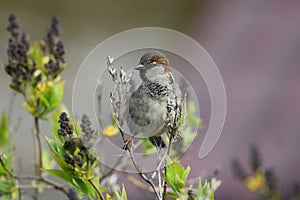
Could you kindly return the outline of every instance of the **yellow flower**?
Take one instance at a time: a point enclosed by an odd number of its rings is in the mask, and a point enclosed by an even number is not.
[[[42,63],[45,64],[47,64],[48,63],[50,59],[49,56],[44,56],[42,59]]]
[[[116,133],[117,135],[119,131],[117,127],[113,125],[108,125],[110,126],[105,127],[103,131],[103,134],[107,137],[112,137],[116,135]]]
[[[258,189],[262,188],[262,187],[265,183],[265,178],[263,174],[259,171],[257,171],[254,175],[246,178],[245,183],[248,189],[253,192],[258,190]]]
[[[38,83],[36,87],[39,92],[43,93],[44,92],[46,88],[46,84],[44,83],[39,83],[39,85]]]
[[[51,81],[47,81],[42,83],[37,84],[36,88],[37,88],[38,91],[42,93],[48,88],[49,88],[53,87],[53,82]]]
[[[53,86],[53,82],[51,81],[47,81],[46,83],[47,87],[51,88]]]
[[[112,200],[111,196],[108,194],[106,194],[106,200]]]
[[[27,103],[22,104],[24,105],[24,106],[31,115],[35,115],[36,111],[34,107],[31,106]]]

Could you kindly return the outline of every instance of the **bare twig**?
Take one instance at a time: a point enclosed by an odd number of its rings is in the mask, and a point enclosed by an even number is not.
[[[30,176],[18,176],[16,175],[8,169],[4,163],[3,159],[2,158],[2,154],[0,157],[0,163],[2,167],[8,175],[17,180],[24,180],[28,179],[31,180],[40,181],[45,183],[53,187],[53,189],[54,189],[58,190],[62,192],[68,196],[69,193],[67,189],[63,186],[51,180],[44,177]],[[38,189],[36,188],[32,187],[35,189]],[[21,185],[17,186],[18,187]]]
[[[38,181],[40,181],[52,186],[54,187],[52,188],[58,190],[62,192],[66,195],[68,196],[69,192],[68,191],[64,186],[59,184],[54,181],[51,180],[44,177],[28,176],[21,176],[18,178],[22,180],[26,179]]]
[[[98,116],[97,114],[99,124],[102,124],[102,108],[101,104],[102,98],[102,82],[100,81],[99,80],[96,93],[97,97],[97,106],[98,106],[97,110],[99,111]]]
[[[130,182],[135,186],[141,189],[148,191],[152,193],[154,192],[153,188],[150,186],[146,185],[132,176],[130,175],[128,175],[127,178],[129,182]]]
[[[164,180],[163,191],[163,195],[162,193],[163,200],[167,199],[166,198],[167,186],[167,182],[168,181]],[[167,172],[167,166],[164,166],[164,175],[166,178]]]
[[[137,163],[135,159],[134,155],[132,151],[132,145],[131,147],[126,150],[129,152],[130,156],[130,158],[134,166],[141,178],[147,182],[152,188],[155,194],[158,199],[161,199],[161,197],[158,192],[152,179],[146,176],[145,174]]]
[[[161,159],[156,168],[152,176],[152,179],[154,179],[158,170],[160,169],[166,158],[170,153],[171,146],[173,142],[173,135],[170,135],[169,138],[169,143],[167,149],[167,150]]]
[[[109,171],[99,178],[99,183],[101,183],[108,177],[115,172],[115,168],[120,164],[123,158],[123,156],[121,156],[117,161],[115,164]]]

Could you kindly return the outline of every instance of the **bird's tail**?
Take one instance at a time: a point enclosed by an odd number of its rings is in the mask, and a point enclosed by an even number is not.
[[[150,141],[154,146],[162,148],[166,148],[166,145],[161,136],[153,136],[149,138]]]

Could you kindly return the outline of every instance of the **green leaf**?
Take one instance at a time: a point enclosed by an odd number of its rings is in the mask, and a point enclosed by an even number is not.
[[[48,150],[44,148],[42,150],[42,157],[43,167],[47,169],[47,168],[51,168],[51,163],[52,161]]]
[[[9,148],[9,126],[8,119],[7,115],[3,113],[1,118],[0,127],[0,146],[1,148],[5,148],[5,149]]]
[[[2,154],[1,156],[3,160],[5,166],[12,172],[14,171],[13,168],[12,164],[13,162],[13,153],[11,149],[10,143],[9,124],[8,116],[7,115],[3,113],[1,117],[0,126],[0,153]],[[1,165],[0,166],[0,179],[1,177],[1,175],[7,176],[7,174],[6,169],[5,171]],[[0,180],[1,183],[1,179]]]
[[[99,181],[99,177],[97,176],[96,175],[93,179],[93,181],[96,186],[99,190],[101,192],[103,192],[107,190],[107,188],[106,188],[101,185],[100,185]]]
[[[73,125],[74,129],[74,130],[73,134],[79,137],[82,133],[81,128],[78,122],[77,124],[76,122],[72,117],[71,119],[70,115],[68,115],[70,119],[70,123]]]
[[[72,179],[73,179],[72,175],[71,175],[65,171],[61,170],[51,169],[41,169],[45,172],[49,174],[53,175],[66,181],[70,183],[72,183]]]
[[[127,200],[127,196],[126,191],[123,183],[122,187],[121,200]]]
[[[165,194],[169,197],[173,199],[177,199],[178,198],[176,194],[176,193],[171,192],[168,192]]]
[[[142,150],[144,154],[147,154],[154,153],[156,150],[155,146],[152,144],[151,143],[149,139],[148,138],[144,138],[142,141]]]
[[[36,96],[38,96],[40,103],[38,109],[38,116],[41,117],[47,114],[52,111],[61,103],[63,96],[64,85],[64,81],[52,82],[49,81],[44,83],[44,89],[42,90],[36,90]]]
[[[190,170],[190,166],[188,166],[184,171],[181,176],[182,180],[185,182],[189,174]]]
[[[185,183],[182,179],[180,179],[182,178],[177,175],[179,174],[175,174],[174,182],[173,184],[174,188],[173,190],[175,189],[176,192],[180,193],[180,191],[183,187],[184,189]]]
[[[66,82],[62,81],[59,81],[61,82],[56,82],[53,84],[52,91],[51,95],[49,99],[50,102],[52,107],[56,107],[61,101],[63,97],[64,87],[64,83]]]
[[[29,58],[30,58],[35,61],[36,65],[40,68],[44,67],[43,66],[43,54],[39,43],[37,42],[33,44],[32,44],[30,48],[29,55],[28,54]]]
[[[170,164],[170,160],[171,159],[167,158],[167,169],[166,180],[171,186],[174,192],[179,193],[182,188],[184,188],[186,179],[190,170],[190,167],[187,167],[186,171],[183,166],[178,162],[174,162]]]
[[[85,194],[83,195],[88,196],[90,195],[95,196],[95,194],[94,190],[88,181],[84,181],[80,178],[73,178],[72,181],[72,185],[76,187],[76,190],[80,193]]]
[[[74,172],[74,169],[64,161],[63,156],[64,149],[63,148],[62,144],[54,140],[49,138],[46,135],[46,140],[50,149],[52,157],[53,157],[56,162],[63,170],[71,172]]]
[[[197,199],[200,199],[198,200],[205,198],[207,197],[205,196],[207,196],[205,192],[209,187],[209,184],[206,180],[203,185],[202,187],[201,179],[199,178],[198,182],[197,195]]]

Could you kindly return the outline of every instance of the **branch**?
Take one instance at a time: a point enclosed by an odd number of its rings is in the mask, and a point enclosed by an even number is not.
[[[99,183],[101,183],[108,177],[112,174],[113,174],[113,172],[117,169],[115,169],[121,162],[123,158],[122,155],[117,161],[113,167],[105,174],[101,177],[99,179]]]
[[[154,172],[151,178],[154,179],[158,170],[160,169],[167,156],[169,155],[172,143],[173,143],[173,135],[170,135],[169,138],[169,143],[167,149],[167,150],[161,159]]]
[[[13,178],[17,177],[8,169],[4,163],[3,158],[2,160],[3,155],[1,153],[0,155],[0,163],[2,167],[8,175],[12,177]]]
[[[150,186],[146,185],[135,178],[133,176],[129,175],[128,174],[127,178],[129,181],[130,182],[135,186],[141,189],[148,191],[152,193],[154,192],[153,188]]]
[[[37,143],[38,153],[37,151],[38,157],[38,165],[36,169],[36,174],[37,176],[41,176],[41,169],[43,168],[42,155],[42,149],[40,133],[39,124],[39,119],[40,118],[36,117],[34,119],[35,128],[36,132],[35,133]]]
[[[167,182],[165,178],[164,180],[163,191],[163,196],[162,194],[163,200],[167,199],[166,198],[167,186]],[[164,174],[166,177],[167,171],[167,166],[165,166],[164,169]]]
[[[59,190],[65,194],[65,195],[69,196],[69,191],[63,186],[51,180],[44,177],[30,176],[20,176],[20,177],[15,174],[8,169],[4,163],[3,158],[2,160],[2,155],[0,155],[0,163],[2,167],[8,175],[17,180],[21,180],[21,179],[25,180],[27,179],[31,180],[40,181],[45,183],[53,187],[54,189]]]
[[[36,158],[35,169],[35,174],[37,177],[41,177],[42,159],[42,153],[41,140],[40,135],[39,122],[39,118],[35,116],[34,119],[34,123],[35,129],[34,133],[35,139],[35,154]],[[38,199],[39,192],[38,189],[35,189],[34,196],[33,194],[34,199]],[[40,101],[37,101],[37,106],[39,102]]]
[[[148,177],[144,174],[142,170],[137,163],[133,154],[132,149],[132,144],[131,147],[126,150],[129,152],[130,156],[130,158],[135,168],[139,174],[141,178],[145,180],[152,188],[155,194],[158,199],[161,199],[161,197],[158,192],[152,179]]]
[[[104,200],[104,196],[103,195],[99,190],[91,179],[88,180],[88,181],[92,186],[95,190],[98,195],[100,200]]]

